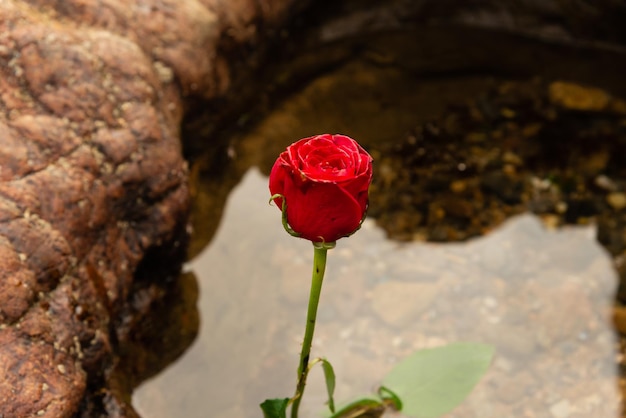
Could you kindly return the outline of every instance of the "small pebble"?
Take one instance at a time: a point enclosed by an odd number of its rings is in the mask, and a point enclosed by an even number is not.
[[[464,192],[467,188],[467,185],[465,181],[459,180],[454,180],[450,185],[450,190],[455,193],[460,193]]]
[[[564,399],[554,404],[550,407],[550,411],[551,415],[555,418],[568,418],[571,412],[570,404],[568,400]]]
[[[610,191],[614,191],[618,188],[617,187],[614,182],[610,178],[605,175],[600,175],[596,177],[594,181],[596,185],[597,186],[605,190]]]
[[[523,160],[516,154],[510,151],[506,151],[503,155],[501,160],[505,163],[510,164],[517,166],[522,166],[523,164]]]
[[[626,206],[626,194],[621,192],[616,192],[608,194],[606,198],[607,202],[613,209],[618,210],[624,209]]]
[[[483,303],[484,301],[485,306],[489,308],[494,308],[498,306],[498,304],[497,300],[491,297],[485,297]]]
[[[550,102],[568,109],[592,111],[599,111],[606,108],[611,98],[610,95],[603,90],[598,88],[579,85],[572,83],[558,81],[550,84],[549,89]]]

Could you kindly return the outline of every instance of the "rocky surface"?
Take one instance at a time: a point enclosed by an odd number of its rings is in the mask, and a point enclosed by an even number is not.
[[[158,276],[177,270],[181,259],[188,210],[187,167],[181,155],[180,126],[187,95],[213,99],[230,89],[233,71],[222,48],[247,47],[258,38],[260,25],[270,26],[288,14],[290,1],[169,1],[127,2],[119,0],[33,1],[0,0],[0,400],[0,417],[135,416],[116,391],[109,372],[118,347],[127,338],[134,315],[145,310],[161,285],[155,276],[143,273],[143,283],[136,283],[136,270],[147,257],[166,260]]]

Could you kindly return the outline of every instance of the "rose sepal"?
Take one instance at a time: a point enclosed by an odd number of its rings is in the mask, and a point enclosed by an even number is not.
[[[281,209],[282,215],[282,223],[284,228],[287,233],[294,237],[299,237],[302,235],[295,231],[289,226],[287,218],[287,206],[286,199],[283,195],[279,194],[275,194],[270,197],[269,201],[270,205],[275,199],[280,198],[282,201],[282,205]]]
[[[329,242],[319,241],[321,242],[312,242],[313,245],[315,249],[323,249],[327,250],[332,249],[336,247],[336,243],[335,241]]]

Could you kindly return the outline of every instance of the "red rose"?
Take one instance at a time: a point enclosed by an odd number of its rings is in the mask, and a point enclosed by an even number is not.
[[[368,190],[372,176],[372,158],[358,143],[348,136],[324,134],[299,140],[288,147],[277,159],[270,173],[269,188],[272,195],[282,195],[274,199],[279,209],[282,209],[283,197],[286,201],[286,218],[289,225],[300,237],[316,242],[331,243],[354,232],[359,226],[365,214],[368,203]]]

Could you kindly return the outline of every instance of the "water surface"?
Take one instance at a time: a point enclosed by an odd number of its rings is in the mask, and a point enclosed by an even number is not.
[[[513,217],[489,235],[463,243],[437,244],[420,242],[400,243],[388,240],[372,220],[366,220],[361,231],[339,243],[330,253],[312,355],[328,357],[337,372],[337,399],[372,393],[383,376],[395,363],[414,350],[455,341],[487,342],[496,346],[496,357],[488,374],[462,406],[447,416],[462,418],[543,417],[619,417],[621,401],[617,388],[616,338],[610,319],[618,279],[608,255],[596,242],[594,226],[548,230],[532,214]],[[198,417],[248,418],[261,416],[258,404],[268,397],[291,397],[303,330],[313,251],[309,242],[288,236],[282,228],[278,210],[268,204],[267,180],[253,167],[230,194],[221,223],[210,244],[186,265],[199,280],[201,325],[198,338],[182,357],[154,378],[143,383],[133,395],[133,404],[143,418]],[[324,410],[325,392],[320,373],[313,373],[303,402],[302,417],[317,417]]]

